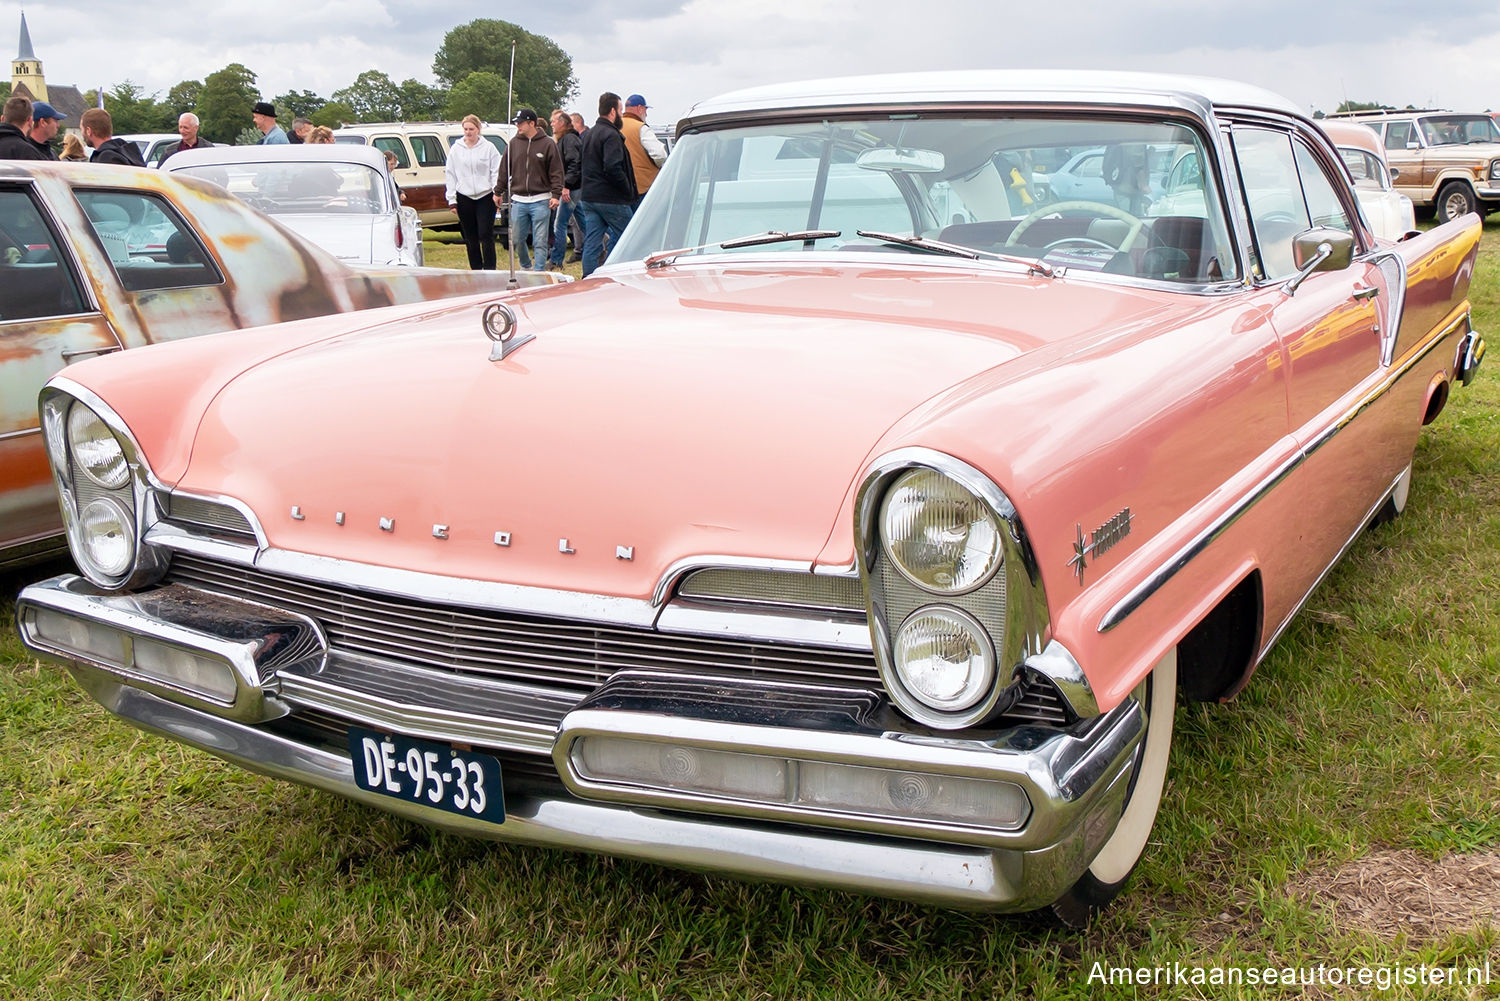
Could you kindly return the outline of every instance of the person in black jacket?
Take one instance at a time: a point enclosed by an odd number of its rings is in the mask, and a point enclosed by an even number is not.
[[[585,278],[601,264],[606,236],[613,243],[619,239],[629,221],[637,194],[633,169],[621,130],[621,98],[616,94],[607,91],[599,99],[599,118],[584,136],[581,172],[582,213],[585,230],[582,273]]]
[[[200,135],[200,121],[197,115],[191,112],[185,112],[179,116],[177,127],[180,140],[164,149],[161,159],[162,163],[172,155],[180,151],[212,147],[216,145]]]
[[[33,105],[30,99],[21,94],[8,99],[0,112],[0,159],[17,160],[43,160],[48,159],[26,135],[32,124]]]
[[[139,148],[132,142],[112,137],[112,118],[105,109],[93,108],[84,112],[79,120],[85,143],[94,148],[93,163],[115,164],[142,167],[146,166]]]
[[[581,186],[582,141],[574,131],[570,115],[560,110],[554,110],[550,119],[553,137],[563,160],[564,172],[564,184],[555,215],[552,247],[549,262],[551,268],[561,270],[567,246],[569,221],[578,207],[578,199],[573,195]]]

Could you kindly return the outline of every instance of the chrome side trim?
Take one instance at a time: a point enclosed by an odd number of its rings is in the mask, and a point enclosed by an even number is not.
[[[716,871],[747,879],[780,881],[912,900],[933,905],[991,911],[1027,911],[1054,901],[1077,880],[1101,845],[1110,824],[1080,824],[1057,845],[1035,852],[1015,852],[959,845],[884,839],[839,831],[728,822],[718,819],[532,795],[506,794],[506,821],[496,826],[357,788],[350,757],[301,744],[294,740],[159,699],[89,670],[74,670],[75,678],[102,707],[134,726],[197,747],[249,770],[330,792],[403,817],[470,836],[600,853],[678,868]],[[1104,799],[1122,799],[1125,783],[1121,779]]]
[[[1388,293],[1388,313],[1385,325],[1381,330],[1381,365],[1388,368],[1393,363],[1404,313],[1408,279],[1407,263],[1401,255],[1393,250],[1374,255],[1371,260],[1380,270],[1386,280]]]
[[[1299,449],[1249,491],[1243,498],[1175,553],[1111,608],[1098,623],[1097,632],[1106,632],[1118,625],[1230,528],[1273,489],[1348,425],[1361,413],[1391,390],[1398,380],[1418,364],[1455,330],[1470,321],[1467,313],[1452,322],[1385,376],[1336,421]]]
[[[300,663],[320,667],[327,655],[328,644],[316,622],[305,617],[176,585],[160,587],[139,595],[101,592],[79,576],[63,575],[25,587],[17,601],[16,616],[22,640],[35,653],[65,664],[86,666],[153,694],[244,722],[261,722],[285,715],[289,708],[279,699],[274,679],[278,670]],[[134,644],[138,638],[206,655],[226,664],[234,677],[236,692],[228,705],[194,691],[141,673],[134,662]],[[120,637],[122,662],[116,663],[60,646],[39,634],[37,616],[44,611],[105,627]]]
[[[10,441],[29,436],[42,434],[40,426],[26,428],[14,431],[0,433],[0,442]]]

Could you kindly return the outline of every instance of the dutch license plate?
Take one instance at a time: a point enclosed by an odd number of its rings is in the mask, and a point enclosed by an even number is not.
[[[350,727],[348,737],[356,784],[359,788],[449,812],[499,823],[504,820],[500,762],[492,755],[460,750],[448,744]]]

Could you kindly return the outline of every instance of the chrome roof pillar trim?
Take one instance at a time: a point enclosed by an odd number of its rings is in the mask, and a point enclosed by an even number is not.
[[[1232,506],[1159,566],[1104,614],[1096,631],[1103,634],[1117,626],[1223,534],[1268,493],[1354,420],[1357,416],[1387,393],[1399,379],[1418,364],[1449,336],[1471,321],[1466,312],[1450,322],[1426,343],[1415,350],[1396,368],[1388,370],[1387,374],[1336,421],[1327,426],[1318,436],[1299,448]]]

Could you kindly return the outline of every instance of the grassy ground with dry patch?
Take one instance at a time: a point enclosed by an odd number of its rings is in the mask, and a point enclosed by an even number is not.
[[[1231,704],[1179,708],[1170,778],[1151,848],[1124,897],[1084,933],[1062,932],[1031,920],[960,914],[895,902],[725,879],[558,851],[491,844],[449,836],[320,793],[264,779],[114,721],[58,670],[32,661],[13,634],[11,594],[37,571],[3,581],[0,633],[0,997],[19,999],[951,998],[1500,997],[1500,806],[1500,475],[1500,377],[1495,359],[1422,437],[1407,514],[1363,536],[1294,623],[1246,691]],[[1097,979],[1111,967],[1409,967],[1480,967],[1489,962],[1491,984],[1392,987],[1108,986]],[[1488,225],[1473,294],[1480,329],[1500,332],[1500,219]]]

